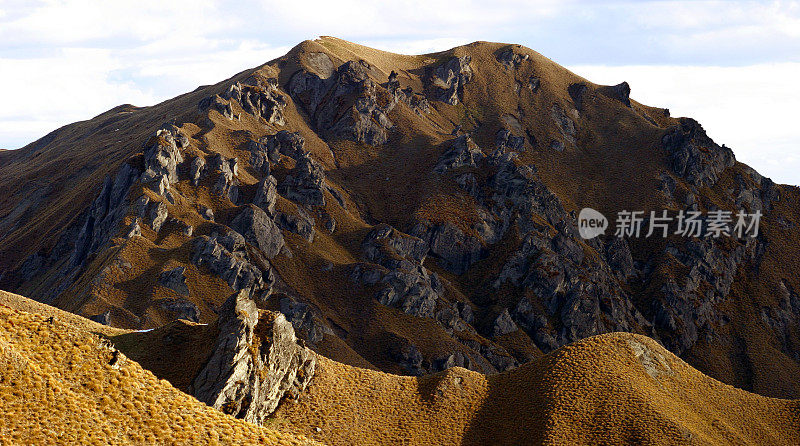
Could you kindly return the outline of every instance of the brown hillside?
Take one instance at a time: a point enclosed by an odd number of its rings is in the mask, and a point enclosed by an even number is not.
[[[800,192],[775,183],[735,160],[732,150],[709,139],[698,122],[631,100],[629,85],[600,86],[578,76],[538,53],[518,45],[478,42],[436,53],[412,56],[387,53],[331,37],[301,43],[279,59],[150,107],[120,106],[89,120],[68,125],[19,150],[0,152],[0,287],[124,330],[214,324],[224,301],[234,292],[249,289],[262,309],[281,311],[313,350],[338,362],[394,374],[428,375],[456,366],[488,374],[511,370],[576,341],[603,333],[626,332],[649,336],[705,374],[731,385],[772,397],[800,398],[800,280],[798,274]],[[578,237],[576,213],[588,205],[613,219],[618,211],[761,211],[760,236],[752,238],[657,237],[619,240],[611,234],[587,241]]]
[[[184,394],[127,358],[104,340],[58,315],[49,317],[17,311],[4,304],[0,306],[0,401],[2,408],[0,419],[0,442],[7,444],[254,444],[295,445],[313,444],[306,439],[249,424],[223,414]]]

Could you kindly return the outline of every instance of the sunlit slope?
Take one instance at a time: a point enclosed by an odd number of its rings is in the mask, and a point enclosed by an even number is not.
[[[702,374],[649,338],[623,333],[613,333],[589,338],[567,346],[510,372],[487,376],[457,368],[422,378],[401,377],[325,361],[319,367],[313,385],[297,403],[283,406],[277,415],[288,428],[302,432],[309,425],[321,427],[317,439],[332,444],[582,444],[800,444],[800,402],[769,398],[746,392],[721,383]]]
[[[0,304],[0,443],[9,444],[257,444],[292,445],[309,444],[306,440],[239,421],[205,405],[176,389],[166,381],[157,379],[154,375],[112,348],[109,343],[56,317],[20,312]]]

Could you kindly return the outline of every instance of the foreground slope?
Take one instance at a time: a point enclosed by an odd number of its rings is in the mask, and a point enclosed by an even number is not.
[[[321,361],[314,383],[299,401],[282,406],[276,416],[289,431],[306,433],[311,425],[321,429],[314,437],[329,444],[522,444],[756,444],[791,445],[800,443],[800,401],[768,398],[737,389],[705,376],[646,336],[612,332],[576,342],[509,372],[487,376],[459,368],[420,378],[402,377],[352,367],[327,360]]]
[[[86,331],[89,322],[75,324],[73,319],[21,312],[3,304],[0,308],[0,439],[3,444],[254,444],[299,445],[312,443],[304,439],[263,428],[230,417],[188,396],[125,357],[108,342]]]
[[[511,371],[487,376],[458,367],[423,377],[406,377],[345,365],[319,356],[312,383],[296,398],[283,401],[268,421],[269,430],[231,418],[179,391],[86,330],[97,328],[77,318],[30,314],[2,305],[0,311],[2,366],[0,373],[0,399],[4,412],[0,422],[1,439],[14,443],[76,442],[85,443],[166,443],[325,444],[335,445],[368,444],[756,444],[792,445],[800,443],[800,401],[769,398],[737,389],[704,375],[648,337],[625,333],[604,334],[570,344]],[[158,351],[164,338],[177,336],[173,328],[163,327],[151,332],[132,332],[111,337],[125,349]],[[181,355],[169,355],[159,360],[144,354],[142,364],[153,364],[175,384],[188,374],[192,361]],[[199,344],[210,334],[204,325],[184,324],[181,336]],[[5,296],[12,306],[28,305],[21,296]]]
[[[727,383],[770,396],[800,397],[800,278],[796,258],[800,248],[800,194],[795,187],[776,185],[736,159],[730,149],[711,140],[698,122],[634,101],[628,85],[598,86],[522,45],[479,42],[428,55],[396,55],[328,37],[301,43],[283,57],[151,107],[120,106],[90,120],[68,125],[21,149],[0,154],[0,287],[116,327],[147,330],[179,319],[212,324],[230,293],[247,290],[262,309],[281,311],[315,351],[347,364],[401,374],[423,375],[458,366],[489,374],[512,369],[569,343],[601,333],[620,331],[649,335],[704,372]],[[679,211],[743,210],[764,213],[758,237],[618,239],[609,234],[586,242],[577,233],[576,213],[587,205],[612,218],[620,210]]]

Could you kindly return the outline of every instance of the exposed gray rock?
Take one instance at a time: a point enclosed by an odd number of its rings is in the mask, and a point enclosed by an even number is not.
[[[194,186],[197,186],[205,174],[206,172],[206,163],[203,157],[197,155],[192,161],[189,172],[191,181]]]
[[[266,212],[269,216],[274,217],[275,215],[275,206],[277,198],[277,180],[272,176],[268,176],[260,182],[259,181],[253,201],[254,204]]]
[[[507,151],[507,150],[520,151],[524,150],[524,146],[525,140],[524,136],[516,136],[506,129],[500,129],[496,135],[495,142],[497,149]]]
[[[169,130],[161,129],[145,144],[144,157],[144,162],[145,170],[141,177],[142,183],[146,185],[159,194],[163,196],[170,187],[170,185],[178,181],[177,165],[183,162],[183,157],[176,143],[175,135]]]
[[[214,221],[214,215],[213,210],[203,205],[198,205],[198,212],[203,219],[210,221]]]
[[[206,267],[211,273],[223,279],[235,290],[251,289],[258,290],[269,290],[274,282],[272,270],[263,271],[249,262],[246,252],[231,252],[215,239],[207,236],[199,236],[192,241],[192,262],[197,265]]]
[[[229,226],[241,234],[242,234],[247,242],[261,250],[267,258],[273,258],[280,252],[284,245],[284,241],[283,236],[280,230],[273,220],[260,208],[251,204],[245,206],[234,219]]]
[[[539,91],[538,90],[540,86],[540,80],[538,77],[531,75],[529,78],[527,86],[533,92]]]
[[[171,298],[155,300],[155,304],[164,311],[172,315],[173,319],[181,319],[197,323],[200,319],[200,311],[196,304],[186,299],[181,298],[177,299],[172,299]]]
[[[579,111],[583,111],[583,104],[585,96],[588,91],[588,87],[583,83],[574,83],[569,85],[568,89],[568,93],[572,99],[576,109]]]
[[[153,230],[157,233],[159,232],[163,224],[166,220],[168,216],[168,210],[166,205],[162,202],[150,202],[148,206],[147,217],[149,223]]]
[[[559,104],[553,104],[551,111],[551,116],[564,139],[569,142],[575,144],[576,127],[574,121],[569,118]]]
[[[424,221],[414,226],[411,233],[427,242],[430,248],[429,255],[437,259],[440,266],[456,274],[463,274],[473,264],[487,255],[487,251],[479,239],[465,235],[461,229],[448,222],[441,224],[434,224],[430,222]]]
[[[237,203],[239,194],[239,182],[236,177],[238,174],[238,158],[233,158],[229,159],[224,157],[220,154],[216,154],[210,160],[209,167],[219,175],[217,180],[212,188],[212,192],[220,196],[228,198],[232,203]]]
[[[323,168],[319,163],[310,158],[309,154],[305,153],[298,158],[295,168],[288,174],[280,185],[279,190],[281,194],[288,199],[304,204],[316,206],[325,206],[324,191],[324,185],[325,177]]]
[[[89,315],[89,319],[95,322],[99,323],[103,325],[110,325],[110,320],[111,312],[107,311],[96,315],[90,316]]]
[[[373,262],[384,266],[388,268],[396,268],[400,266],[400,262],[404,259],[420,264],[423,262],[428,251],[427,243],[420,238],[405,234],[386,224],[379,224],[368,234],[362,242],[361,246],[366,258]]]
[[[450,148],[442,154],[433,171],[439,173],[443,173],[448,170],[466,166],[472,167],[476,167],[478,162],[485,157],[481,149],[472,140],[468,135],[462,135],[455,138],[449,142]]]
[[[611,98],[619,101],[626,105],[627,107],[631,107],[630,98],[630,87],[627,82],[623,82],[613,86],[603,86],[598,88],[597,92]]]
[[[397,73],[393,70],[388,77],[387,89],[394,97],[394,102],[401,102],[406,104],[420,116],[430,112],[430,105],[422,93],[415,93],[411,87],[401,88],[400,83],[397,79]]]
[[[252,78],[247,81],[250,82],[244,84],[237,82],[231,85],[223,95],[224,98],[238,102],[244,111],[256,117],[264,119],[267,123],[281,126],[285,124],[283,111],[286,105],[286,100],[277,88],[277,79],[269,79],[265,81],[256,78]]]
[[[329,79],[320,79],[316,74],[301,70],[293,75],[288,86],[291,96],[302,106],[312,119],[315,127],[329,137],[347,139],[376,146],[384,144],[388,139],[387,130],[394,127],[387,115],[397,102],[392,95],[391,99],[389,93],[370,79],[368,72],[371,68],[365,61],[349,61],[339,66]]]
[[[459,104],[459,96],[462,94],[463,88],[472,78],[473,73],[470,65],[471,57],[467,55],[459,57],[453,57],[441,64],[435,67],[427,69],[426,86],[434,100],[438,100],[453,105]]]
[[[125,238],[129,239],[135,236],[142,236],[141,227],[141,220],[139,217],[135,217],[131,224],[129,226]],[[30,278],[26,278],[28,279],[23,280],[30,280]]]
[[[519,329],[512,319],[508,311],[508,309],[504,309],[495,319],[492,327],[492,335],[495,337],[499,337],[513,332]]]
[[[733,152],[727,147],[718,145],[708,137],[700,124],[695,120],[688,118],[680,118],[680,124],[669,128],[661,140],[667,152],[672,169],[678,175],[695,186],[711,186],[716,183],[721,172],[735,163]]]
[[[322,341],[325,335],[333,336],[334,332],[324,321],[324,317],[319,309],[308,303],[303,302],[299,302],[289,297],[285,297],[280,300],[280,311],[292,325],[297,334],[310,343],[312,347]]]
[[[315,234],[315,223],[312,217],[307,214],[302,208],[298,208],[298,214],[290,214],[279,212],[278,213],[276,220],[277,225],[282,229],[299,235],[304,238],[309,242],[313,242]]]
[[[71,268],[82,264],[87,257],[96,252],[112,238],[120,229],[121,222],[128,210],[127,196],[131,186],[139,177],[140,172],[125,162],[114,177],[106,177],[101,191],[85,213],[84,221],[75,239],[74,246],[70,262]]]
[[[182,266],[179,266],[162,272],[159,277],[159,284],[174,291],[179,294],[185,295],[189,296],[189,290],[186,281],[185,272],[186,268]]]
[[[314,354],[297,340],[292,326],[282,314],[258,310],[255,303],[244,290],[228,298],[221,310],[218,324],[220,333],[209,361],[194,380],[194,397],[225,413],[252,423],[262,424],[285,396],[295,397],[306,388],[315,373],[316,359]]]
[[[296,160],[303,156],[307,152],[304,148],[304,139],[299,133],[282,130],[272,135],[268,135],[261,138],[259,142],[265,151],[270,162],[275,163],[279,161],[282,154]]]
[[[529,55],[525,54],[519,54],[515,52],[513,48],[508,48],[496,54],[496,59],[507,69],[513,69],[517,68],[525,61],[529,60]]]
[[[218,95],[214,95],[205,98],[198,103],[198,109],[201,111],[215,110],[221,114],[226,118],[230,120],[234,119],[233,109],[230,103],[224,100]]]

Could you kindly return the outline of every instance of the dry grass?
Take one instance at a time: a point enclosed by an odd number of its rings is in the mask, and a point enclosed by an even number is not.
[[[647,337],[621,333],[593,337],[567,346],[510,372],[488,376],[458,368],[422,378],[402,377],[352,367],[322,359],[311,387],[297,402],[283,405],[276,415],[290,431],[309,435],[328,444],[558,444],[798,444],[800,440],[800,402],[763,397],[725,385],[702,374]],[[309,431],[308,426],[321,428],[320,432]]]
[[[246,423],[223,414],[186,395],[124,356],[109,349],[108,342],[57,319],[51,323],[46,316],[19,312],[2,304],[0,311],[0,436],[1,444],[255,444],[296,445],[311,444],[308,440]]]

